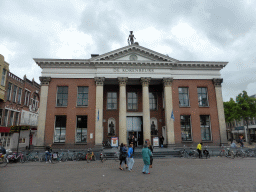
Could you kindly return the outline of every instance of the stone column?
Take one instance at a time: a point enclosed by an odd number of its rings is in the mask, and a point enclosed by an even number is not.
[[[103,87],[105,79],[104,77],[95,77],[96,89],[96,108],[95,131],[95,145],[102,145],[103,139]]]
[[[166,140],[168,145],[174,145],[175,143],[174,126],[174,121],[171,117],[173,111],[172,94],[172,86],[173,78],[163,78],[164,92],[165,106],[165,120],[167,140]]]
[[[222,78],[216,79],[218,78],[214,78],[213,81],[215,88],[216,95],[217,107],[219,123],[220,135],[220,143],[223,144],[227,144],[226,128],[225,119],[223,103],[222,93],[222,89],[221,84],[223,81],[223,79]]]
[[[40,97],[40,107],[38,121],[38,126],[36,140],[36,147],[44,147],[45,143],[44,144],[45,138],[45,128],[46,116],[47,108],[48,92],[49,84],[51,80],[51,77],[39,77],[41,82]]]
[[[150,115],[149,98],[149,85],[151,78],[141,78],[142,87],[143,95],[143,136],[144,142],[148,138],[151,143],[151,134],[150,119]]]
[[[127,136],[126,119],[126,110],[127,112],[126,105],[126,84],[128,80],[128,78],[126,77],[118,77],[119,87],[119,144],[124,143],[122,144],[127,144]]]

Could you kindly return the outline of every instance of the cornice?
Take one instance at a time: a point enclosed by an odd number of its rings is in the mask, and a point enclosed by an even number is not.
[[[41,60],[34,59],[38,65],[42,68],[62,68],[73,67],[77,68],[81,67],[82,68],[87,67],[91,68],[100,67],[154,67],[158,66],[170,68],[174,70],[177,69],[211,69],[219,69],[219,70],[225,67],[228,63],[229,62],[207,62],[197,61],[199,62],[194,61],[182,62],[176,63],[160,61],[100,61],[78,60],[67,60],[69,59],[57,60],[55,61],[51,59],[39,59]]]

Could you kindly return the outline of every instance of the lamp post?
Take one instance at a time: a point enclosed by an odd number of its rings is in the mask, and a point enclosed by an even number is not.
[[[22,127],[18,126],[19,131],[18,142],[17,147],[17,151],[16,158],[18,155],[19,144],[20,134],[20,128]]]
[[[30,143],[32,138],[31,130],[31,127],[30,127],[29,140],[29,145],[28,149],[30,150],[30,145],[31,147]]]

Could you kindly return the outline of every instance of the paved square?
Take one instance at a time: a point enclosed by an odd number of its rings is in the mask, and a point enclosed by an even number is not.
[[[118,169],[119,163],[112,160],[108,160],[103,163],[99,161],[88,163],[84,161],[78,162],[66,162],[54,164],[49,164],[36,162],[20,164],[9,164],[5,167],[0,168],[0,192],[47,191],[75,191],[73,192],[84,191],[150,191],[198,191],[202,192],[209,191],[217,192],[221,191],[226,192],[256,192],[256,186],[255,182],[256,174],[256,158],[235,159],[231,159],[216,157],[209,159],[182,159],[178,158],[158,159],[154,159],[153,167],[150,171],[149,175],[142,174],[142,170],[143,164],[142,159],[135,159],[135,163],[133,168],[134,172],[122,171]]]

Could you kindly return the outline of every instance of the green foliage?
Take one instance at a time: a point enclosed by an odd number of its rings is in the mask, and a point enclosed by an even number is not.
[[[238,106],[238,111],[236,112],[238,117],[241,118],[242,118],[247,121],[250,118],[252,118],[256,116],[256,99],[249,97],[246,91],[241,92],[236,98],[236,102]]]
[[[239,119],[239,117],[236,112],[238,110],[238,106],[237,103],[232,99],[234,98],[230,98],[230,101],[222,103],[224,104],[224,106],[225,120],[228,124],[229,123],[235,120]]]

